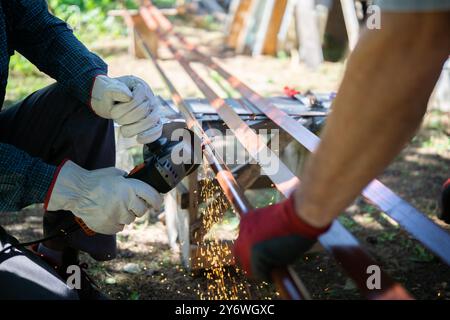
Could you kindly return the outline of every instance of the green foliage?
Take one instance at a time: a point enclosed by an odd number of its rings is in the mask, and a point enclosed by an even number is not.
[[[43,75],[34,75],[34,73],[38,73],[37,69],[31,64],[23,58],[25,62],[24,62],[22,67],[25,68],[31,67],[34,70],[29,71],[32,75],[24,75],[20,73],[16,72],[10,75],[7,86],[6,90],[6,94],[4,106],[6,108],[10,106],[17,101],[24,98],[35,91],[40,89],[52,83],[53,81],[52,79]],[[21,57],[18,54],[17,57]]]
[[[134,291],[130,294],[129,300],[139,300],[140,296],[138,292]]]
[[[377,213],[378,211],[378,209],[372,205],[368,204],[364,204],[362,207],[362,211],[366,213],[373,214]]]
[[[416,244],[413,248],[413,254],[410,260],[416,262],[430,262],[434,260],[434,255],[432,254],[426,249],[422,246],[418,244]]]
[[[359,229],[359,225],[350,217],[345,215],[341,215],[338,219],[344,227],[345,227],[353,231]]]
[[[80,8],[82,12],[87,12],[92,10],[99,9],[104,12],[106,12],[109,10],[118,8],[120,2],[116,0],[49,0],[48,2],[50,7],[55,12],[59,10],[63,11],[70,6],[76,6]],[[132,0],[125,0],[125,5],[129,8],[137,8],[136,1]]]
[[[166,7],[171,7],[175,5],[176,4],[176,0],[153,0],[152,3],[156,6],[165,8]]]
[[[378,236],[378,240],[383,243],[390,242],[394,241],[398,233],[396,232],[398,231],[384,231]]]
[[[18,73],[27,76],[38,76],[39,72],[35,66],[30,63],[27,59],[22,56],[18,54],[16,54],[11,57],[10,64],[10,68],[15,72],[13,73]]]

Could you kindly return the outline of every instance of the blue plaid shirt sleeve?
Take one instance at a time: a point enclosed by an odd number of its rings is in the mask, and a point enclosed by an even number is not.
[[[0,143],[0,212],[11,211],[17,211],[31,204],[43,203],[56,171],[56,167],[47,164],[37,158],[32,157],[26,153],[10,145]]]
[[[76,38],[68,25],[63,21],[49,13],[46,0],[16,0],[10,2],[12,6],[11,10],[13,34],[13,47],[33,63],[42,71],[56,80],[65,87],[77,98],[85,104],[89,104],[90,96],[94,77],[100,74],[107,74],[107,66],[103,60],[95,54],[91,52]]]

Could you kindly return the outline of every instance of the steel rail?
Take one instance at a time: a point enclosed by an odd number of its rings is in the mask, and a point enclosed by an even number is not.
[[[263,151],[270,156],[272,165],[277,165],[281,169],[274,173],[268,172],[266,165],[259,162],[262,169],[273,182],[278,190],[285,196],[288,197],[300,182],[298,178],[280,161],[276,155],[261,142],[260,138],[234,111],[226,102],[217,95],[191,67],[189,62],[185,59],[183,54],[171,44],[158,28],[157,32],[161,41],[172,53],[176,59],[185,70],[210,103],[232,131],[243,146],[247,149],[254,159],[258,161],[258,157]],[[318,240],[334,255],[358,286],[361,292],[370,299],[412,299],[409,293],[398,283],[392,280],[386,273],[381,270],[382,286],[381,290],[374,292],[367,287],[365,279],[367,278],[367,268],[372,265],[376,265],[375,261],[360,246],[357,240],[336,220],[328,233]],[[360,263],[354,264],[355,257]]]
[[[363,190],[362,195],[397,222],[404,229],[412,235],[431,251],[440,258],[448,265],[450,265],[450,234],[444,229],[436,224],[429,218],[414,207],[377,179],[375,179]],[[220,74],[231,86],[276,124],[285,131],[293,138],[309,150],[313,152],[321,140],[317,136],[295,120],[282,110],[278,108],[271,102],[264,98],[241,81],[223,68],[212,58],[204,54],[194,45],[190,43],[179,33],[172,32],[188,50],[193,52],[198,56],[199,61],[203,63]]]
[[[214,150],[209,138],[191,111],[189,106],[185,103],[181,96],[174,86],[138,31],[137,35],[139,42],[148,58],[152,60],[161,77],[171,93],[172,99],[186,119],[188,127],[192,130],[202,139],[204,147],[203,152],[208,161],[208,163],[213,170],[220,185],[226,197],[240,216],[244,215],[252,208],[251,205],[238,184],[230,170],[221,158]],[[291,268],[273,270],[272,276],[273,281],[281,295],[284,299],[301,300],[305,300],[310,299],[310,295],[306,288]]]

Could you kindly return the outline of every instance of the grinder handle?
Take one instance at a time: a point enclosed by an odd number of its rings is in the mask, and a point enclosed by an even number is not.
[[[75,216],[75,221],[80,227],[84,233],[88,236],[93,236],[97,233],[95,231],[91,230],[81,218]],[[127,178],[131,178],[138,172],[144,168],[145,168],[145,163],[143,163],[137,166],[132,170],[130,172],[126,177]]]

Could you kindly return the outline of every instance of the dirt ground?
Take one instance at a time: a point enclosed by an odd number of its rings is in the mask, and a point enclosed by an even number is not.
[[[103,291],[115,299],[193,299],[206,298],[207,279],[200,273],[194,273],[181,266],[179,253],[170,250],[164,223],[156,219],[139,221],[118,235],[119,257],[111,262],[97,263],[84,254],[83,258],[90,266],[89,272]],[[352,231],[386,272],[403,284],[418,299],[450,299],[450,269],[394,224],[382,213],[359,198],[347,211],[341,219],[342,223]],[[414,139],[380,177],[382,181],[447,230],[450,228],[436,219],[437,201],[440,187],[450,173],[450,133],[449,114],[434,111],[428,113],[422,127]],[[262,57],[235,56],[223,48],[221,34],[183,25],[178,29],[193,41],[203,44],[203,50],[217,57],[225,67],[257,91],[267,96],[282,95],[282,89],[286,84],[302,90],[310,89],[317,92],[336,91],[345,67],[344,63],[325,63],[316,71],[309,70],[303,65],[289,59]],[[323,252],[315,252],[307,255],[294,265],[315,299],[356,299],[361,298],[354,286],[330,256]],[[151,62],[146,60],[137,60],[127,54],[127,39],[104,43],[98,43],[94,49],[105,57],[110,67],[110,76],[133,74],[144,78],[158,94],[169,97]],[[41,209],[30,209],[17,213],[0,215],[0,224],[22,241],[41,237]],[[161,50],[162,63],[184,97],[202,97],[193,84],[165,51]],[[271,286],[264,283],[247,283],[241,277],[228,270],[236,283],[245,283],[239,287],[241,297],[257,299],[274,299],[278,297]],[[209,71],[196,64],[196,68],[204,75]]]

